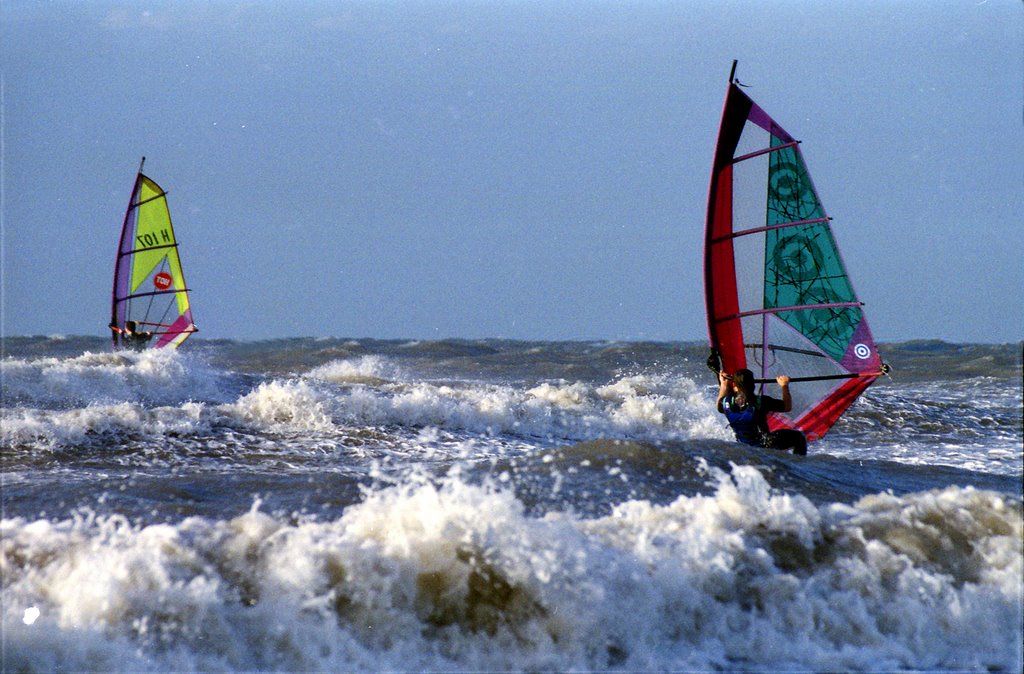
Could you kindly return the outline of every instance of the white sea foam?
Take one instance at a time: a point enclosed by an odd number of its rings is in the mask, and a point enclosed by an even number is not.
[[[212,423],[239,424],[260,430],[290,432],[302,430],[330,433],[341,427],[354,425],[422,427],[433,426],[451,430],[569,440],[635,436],[644,439],[672,439],[703,436],[726,437],[723,424],[691,379],[631,376],[597,387],[579,382],[551,381],[527,388],[474,382],[436,383],[412,379],[396,364],[378,356],[332,361],[297,378],[276,378],[258,384],[228,403],[222,380],[203,367],[170,354],[86,354],[78,358],[4,362],[5,396],[42,405],[61,402],[62,411],[17,407],[4,408],[5,441],[22,442],[35,437],[50,445],[87,441],[89,436],[122,431],[149,434],[206,432]],[[190,401],[196,388],[206,391],[206,398],[219,404],[205,404],[198,408]],[[66,410],[68,403],[84,405],[80,409]]]
[[[332,428],[332,421],[326,407],[327,399],[307,382],[300,380],[291,380],[285,381],[275,380],[270,382],[262,383],[255,389],[242,397],[234,403],[222,405],[218,408],[219,412],[244,423],[264,428],[270,427],[285,430],[328,430]]]
[[[600,387],[578,382],[545,382],[524,390],[510,386],[477,384],[443,385],[421,382],[346,392],[337,397],[336,411],[354,422],[377,424],[430,425],[481,432],[506,433],[574,440],[583,440],[604,437],[638,437],[642,439],[676,439],[693,437],[696,428],[701,433],[712,431],[716,437],[725,437],[724,427],[706,397],[689,378],[629,377]]]
[[[690,379],[655,376],[633,376],[598,387],[579,382],[544,382],[526,389],[508,385],[466,382],[446,383],[411,380],[396,365],[377,356],[333,362],[312,370],[300,379],[278,379],[263,383],[233,403],[218,406],[220,413],[266,429],[330,431],[331,426],[400,426],[413,428],[429,426],[494,435],[505,434],[575,441],[603,438],[682,439],[693,437],[731,437],[706,396]]]
[[[124,402],[110,405],[97,404],[65,411],[26,408],[0,409],[0,442],[5,446],[32,445],[52,449],[63,447],[82,447],[103,444],[124,435],[157,438],[166,434],[187,435],[208,431],[210,420],[203,403],[185,403],[176,407],[162,407],[148,408],[140,404]]]
[[[390,359],[376,355],[332,361],[294,377],[275,378],[253,385],[251,379],[213,369],[198,355],[164,351],[91,353],[65,358],[8,359],[1,362],[4,404],[0,440],[9,445],[37,444],[46,447],[88,445],[126,432],[155,438],[164,433],[188,436],[206,433],[212,426],[242,426],[255,432],[324,434],[327,440],[356,426],[416,428],[437,427],[449,432],[528,438],[545,444],[619,438],[653,442],[701,439],[733,440],[724,418],[713,409],[713,391],[686,376],[661,373],[626,374],[599,385],[581,381],[549,380],[524,386],[476,381],[432,381],[419,379]],[[894,388],[869,390],[840,422],[840,427],[812,448],[812,453],[931,466],[944,464],[982,472],[1019,474],[1024,468],[1018,413],[1021,393],[987,381],[945,387],[930,384],[912,392]]]
[[[1021,504],[987,492],[955,488],[900,497],[880,495],[849,506],[816,507],[803,497],[774,493],[754,468],[733,467],[732,474],[713,473],[714,494],[679,498],[668,505],[624,502],[609,516],[590,520],[563,513],[533,518],[508,490],[468,485],[454,478],[439,486],[420,479],[370,493],[336,520],[292,522],[253,510],[230,520],[187,519],[175,525],[132,526],[118,516],[83,516],[64,522],[5,520],[0,525],[6,670],[387,670],[506,671],[591,670],[966,670],[1020,672],[1023,562]],[[24,618],[31,607],[40,612],[29,625]]]
[[[83,405],[143,400],[148,402],[165,404],[187,400],[219,400],[225,396],[220,374],[195,355],[184,355],[172,350],[162,349],[139,352],[87,353],[72,358],[7,359],[0,362],[0,376],[5,404],[58,405],[78,404]]]
[[[309,371],[305,376],[309,378],[338,383],[363,384],[379,385],[404,379],[404,375],[401,369],[392,362],[380,356],[370,355],[355,359],[335,360]]]

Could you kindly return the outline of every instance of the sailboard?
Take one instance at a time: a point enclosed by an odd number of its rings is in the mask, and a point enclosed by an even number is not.
[[[770,429],[791,428],[803,431],[809,440],[821,438],[877,377],[886,372],[870,330],[862,303],[858,300],[833,235],[830,220],[814,187],[798,142],[739,88],[733,62],[710,177],[704,249],[705,300],[710,348],[709,367],[730,373],[745,368],[752,371],[761,387],[781,375],[791,376],[792,409],[788,414],[774,413],[768,419]]]
[[[176,348],[197,330],[193,321],[188,288],[185,282],[165,191],[154,181],[142,173],[145,157],[142,158],[124,220],[114,271],[111,326],[117,329],[112,336],[115,350],[123,346],[124,339],[119,336],[129,321],[134,321],[139,331],[151,332],[148,348]]]

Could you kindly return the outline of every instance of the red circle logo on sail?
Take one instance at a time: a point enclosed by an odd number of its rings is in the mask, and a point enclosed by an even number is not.
[[[173,280],[169,273],[161,272],[154,276],[153,283],[156,288],[160,290],[167,290],[172,286]]]

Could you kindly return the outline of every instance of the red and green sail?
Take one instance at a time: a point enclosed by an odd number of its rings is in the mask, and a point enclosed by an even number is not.
[[[710,347],[717,365],[729,373],[745,367],[765,382],[783,374],[792,377],[793,408],[789,414],[773,414],[769,421],[772,428],[786,427],[800,429],[811,439],[821,438],[865,389],[885,370],[833,236],[829,219],[813,185],[797,141],[757,105],[731,80],[724,106],[711,177],[705,236],[705,292]]]
[[[189,298],[164,190],[141,172],[140,166],[124,221],[115,267],[112,304],[112,325],[123,330],[128,321],[135,321],[138,330],[154,333],[148,344],[152,348],[175,348],[197,330],[193,322]],[[116,331],[113,336],[115,349],[119,347]]]

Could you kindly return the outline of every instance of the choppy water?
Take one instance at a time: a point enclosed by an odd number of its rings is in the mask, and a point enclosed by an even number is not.
[[[663,670],[1022,670],[1024,572],[1021,345],[896,344],[883,348],[894,375],[871,388],[830,434],[801,457],[737,445],[713,405],[716,384],[698,344],[304,339],[249,343],[191,340],[180,353],[109,354],[104,339],[5,338],[2,366],[2,669],[22,671],[285,670],[468,671]]]

